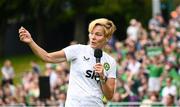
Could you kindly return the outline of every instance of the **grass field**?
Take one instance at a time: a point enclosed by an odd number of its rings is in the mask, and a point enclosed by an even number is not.
[[[37,57],[35,55],[31,54],[26,54],[28,55],[19,55],[7,57],[0,58],[0,68],[2,68],[4,60],[8,59],[12,61],[12,64],[14,68],[15,74],[15,78],[14,80],[15,84],[19,83],[21,79],[22,76],[21,75],[26,72],[30,70],[31,68],[30,62],[33,60],[37,62],[40,66],[41,70],[45,67],[44,66],[45,63]],[[0,77],[2,80],[2,73],[0,73]]]

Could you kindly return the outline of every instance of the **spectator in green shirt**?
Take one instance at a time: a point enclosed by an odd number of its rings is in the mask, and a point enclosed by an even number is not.
[[[160,56],[154,56],[156,57],[152,57],[152,59],[150,63],[148,64],[147,69],[149,72],[148,71],[149,75],[148,88],[148,90],[151,92],[159,92],[161,87],[161,83],[160,78],[163,71],[163,67],[161,63]]]

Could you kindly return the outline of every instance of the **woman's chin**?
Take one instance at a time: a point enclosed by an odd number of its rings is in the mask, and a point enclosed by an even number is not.
[[[91,46],[90,44],[91,48],[96,48],[96,46],[91,44]]]

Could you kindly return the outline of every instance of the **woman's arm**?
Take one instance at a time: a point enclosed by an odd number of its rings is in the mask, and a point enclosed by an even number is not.
[[[111,100],[114,94],[115,90],[115,78],[106,78],[105,74],[104,73],[104,69],[102,64],[100,63],[96,63],[95,67],[94,65],[95,72],[99,74],[101,83],[101,86],[103,93],[107,99],[107,100]]]
[[[107,100],[111,100],[114,94],[115,88],[115,78],[109,78],[105,81],[107,82],[101,82],[101,85],[103,93],[107,99]]]
[[[31,35],[25,28],[21,27],[19,30],[19,37],[21,41],[27,44],[29,44],[27,45],[31,48],[35,55],[36,55],[42,59],[42,60],[46,62],[55,63],[62,62],[66,60],[65,54],[63,50],[58,51],[50,53],[47,52],[35,43],[32,38]]]

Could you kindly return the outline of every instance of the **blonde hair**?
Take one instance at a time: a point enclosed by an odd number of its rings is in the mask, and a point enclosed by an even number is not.
[[[88,33],[92,32],[92,31],[96,25],[99,25],[103,27],[105,36],[107,39],[110,39],[116,29],[116,27],[112,21],[105,18],[99,18],[101,19],[96,19],[92,21],[89,25],[88,31],[90,32]]]

